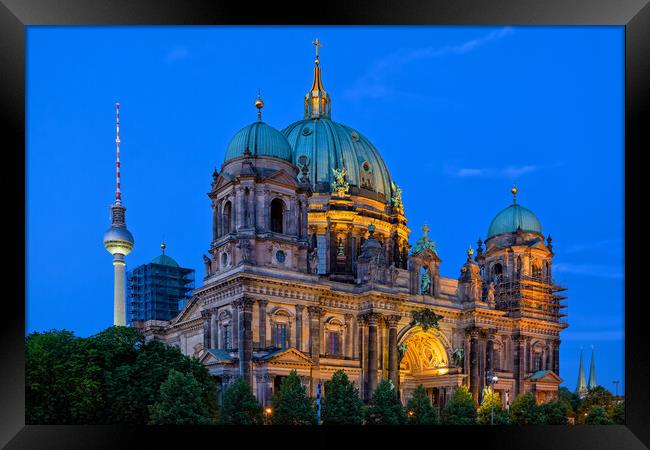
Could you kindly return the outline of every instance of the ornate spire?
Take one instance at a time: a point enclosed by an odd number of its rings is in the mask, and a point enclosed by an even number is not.
[[[261,116],[261,111],[264,106],[264,102],[261,98],[260,90],[258,88],[258,94],[255,102],[255,106],[258,110],[257,117],[258,117],[258,121],[260,122],[262,121]]]
[[[583,364],[582,352],[582,348],[581,350],[580,355],[580,363],[579,368],[578,383],[576,388],[576,392],[580,394],[582,394],[586,393],[587,389]]]
[[[590,366],[589,378],[588,385],[587,384],[588,389],[592,389],[598,386],[596,379],[595,357],[594,356],[594,348],[592,345],[592,350]]]
[[[316,55],[314,71],[314,77],[311,89],[305,96],[305,119],[322,117],[329,118],[330,116],[330,99],[322,84],[320,63],[319,56],[319,49],[322,45],[318,39],[318,38],[311,43],[316,46]]]
[[[512,186],[511,192],[513,196],[513,204],[516,204],[516,196],[518,192],[518,188],[517,188],[516,184]]]

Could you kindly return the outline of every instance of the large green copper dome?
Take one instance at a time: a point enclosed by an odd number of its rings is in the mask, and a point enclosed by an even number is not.
[[[492,221],[489,227],[487,235],[488,239],[499,234],[516,232],[519,228],[525,232],[533,232],[542,234],[542,227],[540,221],[534,213],[528,209],[518,204],[514,203],[509,206],[498,213]]]
[[[261,121],[257,121],[243,128],[236,133],[229,144],[226,151],[224,162],[243,156],[246,149],[250,151],[253,156],[267,156],[292,161],[291,148],[284,135],[274,128]]]
[[[166,255],[162,254],[153,259],[151,262],[155,264],[171,266],[175,267],[179,267],[179,264],[172,258]]]
[[[389,172],[383,159],[376,148],[367,138],[357,131],[347,126],[333,121],[327,117],[305,119],[292,123],[282,131],[292,149],[292,162],[300,168],[307,162],[312,189],[316,192],[328,192],[334,179],[332,168],[344,168],[346,172],[345,179],[350,185],[366,188],[384,195],[389,199],[392,195],[392,182]]]

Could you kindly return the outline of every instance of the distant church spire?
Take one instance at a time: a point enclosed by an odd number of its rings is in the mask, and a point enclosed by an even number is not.
[[[592,389],[598,386],[596,379],[596,373],[595,362],[594,349],[592,345],[592,350],[590,366],[589,378],[588,385],[588,389]]]
[[[324,89],[322,82],[319,55],[319,48],[323,46],[317,38],[312,42],[316,49],[316,55],[314,71],[314,77],[311,89],[305,96],[305,119],[314,119],[323,117],[330,118],[330,99],[328,94]]]
[[[580,394],[582,394],[586,393],[587,389],[587,388],[584,369],[583,364],[583,359],[582,355],[583,355],[582,349],[581,348],[580,357],[580,363],[579,368],[578,383],[576,388],[576,392]]]

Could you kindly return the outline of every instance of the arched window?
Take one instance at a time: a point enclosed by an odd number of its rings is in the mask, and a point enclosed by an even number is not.
[[[497,283],[501,281],[503,270],[502,265],[499,263],[498,263],[493,266],[493,273],[495,280],[496,278]]]
[[[233,218],[232,211],[232,205],[230,201],[227,201],[223,208],[223,224],[224,234],[230,233],[234,227],[232,223]]]
[[[522,271],[522,261],[521,256],[518,256],[517,258],[516,269],[516,273],[518,278],[521,277]]]
[[[283,233],[284,217],[284,204],[282,200],[276,197],[271,203],[271,231],[278,233]]]
[[[532,274],[533,278],[537,278],[538,279],[542,277],[542,271],[541,266],[539,262],[536,261],[532,263]]]

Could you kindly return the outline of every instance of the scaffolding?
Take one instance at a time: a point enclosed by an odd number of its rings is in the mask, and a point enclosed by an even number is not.
[[[497,309],[508,311],[510,316],[532,318],[563,323],[567,323],[568,308],[567,310],[566,296],[558,293],[568,290],[556,282],[551,277],[537,276],[527,276],[521,275],[515,278],[498,277],[495,283],[495,305]]]
[[[127,321],[132,324],[136,321],[157,320],[166,321],[176,317],[191,295],[195,283],[194,270],[165,264],[150,263],[139,266],[128,273],[127,280]]]

